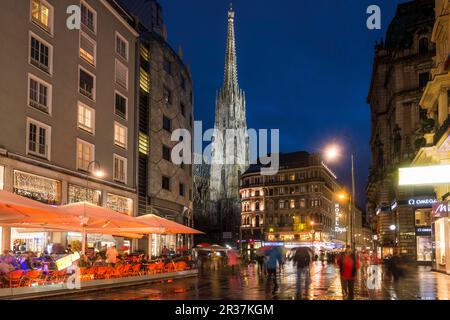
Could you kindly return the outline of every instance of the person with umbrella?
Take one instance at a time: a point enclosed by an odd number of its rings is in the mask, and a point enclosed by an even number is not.
[[[274,285],[273,292],[276,292],[278,288],[277,275],[277,266],[281,268],[283,262],[282,259],[281,248],[275,247],[273,247],[273,248],[267,251],[267,260],[266,264],[268,277],[268,281],[272,280]]]

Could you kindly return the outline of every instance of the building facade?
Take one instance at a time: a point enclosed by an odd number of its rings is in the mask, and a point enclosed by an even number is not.
[[[412,167],[427,167],[428,174],[432,174],[430,170],[435,169],[438,175],[444,175],[449,176],[450,152],[450,109],[449,105],[450,89],[450,68],[449,51],[450,27],[449,22],[450,4],[449,0],[435,0],[435,7],[436,20],[433,29],[431,41],[436,44],[436,54],[430,80],[426,86],[419,105],[425,110],[430,123],[430,128],[423,135],[423,142],[422,147],[413,161]],[[432,216],[428,218],[432,223],[433,250],[432,255],[433,269],[450,274],[450,226],[449,211],[450,179],[445,181],[438,183],[432,183],[436,196],[436,202],[433,206]]]
[[[81,14],[81,29],[69,30],[66,24],[68,7],[74,3],[67,0],[2,1],[0,13],[2,30],[0,36],[0,42],[9,44],[1,51],[0,98],[0,126],[2,133],[0,140],[0,188],[27,197],[49,204],[58,205],[82,201],[86,201],[130,215],[136,215],[136,181],[134,128],[135,120],[135,49],[138,35],[121,16],[109,1],[82,0],[80,4]],[[27,250],[43,250],[49,242],[65,244],[81,240],[81,235],[69,233],[41,233],[19,234],[13,229],[4,227],[2,231],[2,248],[10,248],[15,242],[26,243]],[[119,243],[131,247],[131,241],[122,239]],[[101,170],[103,177],[95,177],[93,173]]]
[[[174,163],[172,157],[172,149],[183,139],[172,140],[172,132],[178,129],[185,129],[193,138],[193,86],[191,73],[183,61],[181,51],[175,52],[167,41],[167,33],[163,22],[161,6],[155,1],[120,1],[132,17],[130,22],[140,34],[137,46],[136,70],[137,118],[137,174],[138,214],[142,215],[152,213],[188,226],[193,226],[193,186],[192,167],[193,159],[179,164]],[[160,236],[152,235],[152,255],[158,256],[163,246],[175,249],[183,247],[191,248],[193,241],[192,236],[182,235],[164,235]],[[149,247],[148,239],[139,240],[139,247],[147,252]]]
[[[233,241],[237,240],[239,232],[240,212],[239,186],[240,176],[247,169],[248,159],[248,145],[245,95],[238,85],[236,52],[234,23],[235,13],[231,7],[228,12],[228,26],[224,83],[217,95],[216,99],[214,135],[212,145],[210,176],[210,214],[214,216],[220,227],[220,238]]]
[[[417,187],[398,187],[397,168],[410,164],[423,143],[423,133],[430,129],[432,125],[426,111],[418,105],[430,76],[435,48],[431,41],[434,19],[434,5],[432,0],[416,0],[399,5],[395,16],[388,29],[385,40],[376,44],[372,78],[368,99],[371,110],[371,138],[370,142],[372,153],[369,181],[366,192],[367,198],[367,212],[375,234],[378,256],[382,257],[394,254],[408,256],[420,262],[431,263],[431,233],[425,238],[416,235],[416,228],[425,225],[430,226],[431,204],[423,202],[427,199],[435,199],[434,189],[425,186]]]
[[[324,163],[320,155],[303,152],[280,154],[280,170],[276,176],[261,176],[259,165],[251,165],[247,171],[242,175],[242,183],[240,191],[242,200],[241,223],[241,233],[240,240],[243,253],[250,257],[254,254],[254,251],[265,244],[283,245],[287,247],[292,247],[304,245],[330,249],[345,247],[347,234],[348,203],[344,205],[337,200],[337,195],[344,190],[339,184],[335,175]]]

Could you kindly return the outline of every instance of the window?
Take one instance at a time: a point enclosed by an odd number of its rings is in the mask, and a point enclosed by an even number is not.
[[[139,134],[139,138],[138,147],[139,153],[146,155],[150,154],[149,153],[149,139],[148,135],[140,131]]]
[[[82,2],[81,5],[81,22],[83,26],[84,26],[94,33],[96,32],[96,12],[84,2]]]
[[[170,178],[165,176],[163,176],[162,179],[162,187],[165,191],[166,190],[170,191]]]
[[[428,39],[426,38],[421,38],[419,41],[419,54],[424,54],[428,53],[429,48],[428,43]]]
[[[90,64],[94,66],[95,66],[96,62],[96,42],[87,36],[84,32],[80,32],[80,57]]]
[[[128,198],[113,194],[109,193],[107,193],[106,202],[106,207],[120,213],[126,214],[132,216],[133,214],[133,200]]]
[[[51,113],[52,90],[52,86],[41,80],[33,75],[29,74],[29,97],[28,104],[32,107],[49,114]]]
[[[31,34],[30,39],[30,63],[36,67],[49,74],[51,74],[52,54],[52,50],[51,46],[33,34]]]
[[[79,72],[79,92],[83,95],[92,100],[95,100],[95,77],[80,67]]]
[[[164,145],[163,144],[162,151],[163,159],[165,159],[167,161],[171,161],[171,152],[170,148]]]
[[[94,133],[95,117],[95,113],[94,109],[91,108],[84,104],[80,102],[78,104],[78,128],[79,128],[86,131],[90,133]]]
[[[419,76],[419,87],[420,89],[426,87],[427,84],[429,80],[430,76],[428,72],[424,73],[420,73]]]
[[[171,132],[171,122],[170,118],[166,117],[168,116],[163,116],[163,129],[169,132]]]
[[[41,157],[48,159],[50,158],[50,151],[51,131],[50,127],[32,119],[28,119],[27,125],[28,129],[27,136],[28,141],[27,142],[27,153],[33,155]]]
[[[117,60],[116,59],[115,68],[115,79],[116,83],[126,89],[128,89],[128,68],[123,64]]]
[[[127,128],[117,122],[115,122],[114,137],[114,142],[116,145],[126,149],[127,147]]]
[[[124,59],[128,61],[128,41],[122,36],[118,33],[116,33],[116,53]]]
[[[171,74],[171,62],[166,58],[164,58],[163,61],[163,69],[169,74]]]
[[[101,206],[101,198],[102,193],[101,190],[88,189],[88,188],[83,187],[71,184],[69,184],[68,191],[68,203],[74,203],[81,202],[85,201],[96,205]]]
[[[185,185],[182,183],[180,183],[179,186],[179,195],[184,197],[185,195]]]
[[[31,11],[32,21],[45,30],[50,33],[52,33],[53,23],[53,8],[47,1],[41,0],[32,0],[31,5]]]
[[[89,170],[89,166],[94,160],[95,147],[91,144],[80,139],[78,139],[77,142],[77,169],[80,170],[88,172],[87,171]]]
[[[148,73],[141,67],[140,70],[140,87],[145,93],[149,93],[150,87],[150,81]]]
[[[128,159],[119,156],[115,154],[114,157],[114,163],[113,176],[115,181],[120,181],[118,182],[126,183],[127,160]]]
[[[163,99],[167,104],[171,104],[172,102],[172,94],[170,90],[166,87],[164,87],[163,90]]]
[[[115,92],[115,114],[125,120],[127,119],[127,98],[123,96],[117,92]]]
[[[186,113],[185,112],[185,106],[182,102],[180,105],[180,110],[182,115],[185,117]]]
[[[284,200],[280,200],[279,203],[279,207],[280,209],[284,209],[285,208],[285,204]]]
[[[295,200],[290,200],[290,208],[293,209],[295,208]]]
[[[301,199],[300,202],[300,206],[301,208],[305,208],[306,206],[306,200],[305,199]]]

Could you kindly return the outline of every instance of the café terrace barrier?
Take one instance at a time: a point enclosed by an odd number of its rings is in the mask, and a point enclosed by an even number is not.
[[[80,280],[82,289],[87,287],[125,283],[142,282],[167,278],[173,278],[189,276],[194,276],[198,273],[190,261],[175,261],[173,262],[157,262],[146,264],[128,264],[118,265],[114,267],[110,266],[102,266],[84,267],[80,268]],[[52,270],[47,272],[43,270],[32,270],[28,271],[20,270],[16,270],[0,276],[0,297],[6,297],[15,295],[66,290],[70,291],[67,285],[71,272],[67,269],[62,270]]]

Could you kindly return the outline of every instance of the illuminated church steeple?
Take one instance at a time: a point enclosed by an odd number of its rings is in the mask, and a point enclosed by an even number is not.
[[[216,99],[215,116],[215,128],[217,133],[214,137],[212,148],[212,159],[210,185],[210,199],[213,201],[219,201],[226,200],[233,203],[238,207],[239,201],[239,184],[240,174],[244,173],[248,165],[248,150],[247,133],[246,114],[245,93],[240,89],[238,84],[236,51],[235,28],[235,13],[231,5],[228,11],[228,25],[223,88],[218,91]],[[235,135],[228,135],[234,130]]]

